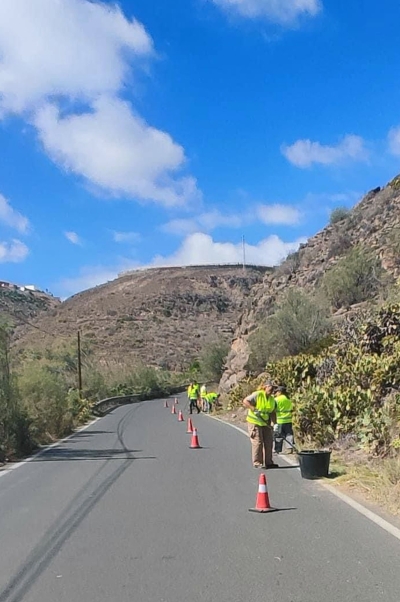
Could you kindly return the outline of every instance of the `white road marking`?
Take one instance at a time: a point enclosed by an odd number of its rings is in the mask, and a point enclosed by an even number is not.
[[[350,497],[328,484],[322,481],[318,481],[318,485],[325,488],[332,494],[374,523],[386,531],[393,536],[400,540],[400,529],[396,527],[392,524]],[[207,415],[208,417],[218,421],[231,427],[248,437],[248,433],[242,428],[213,416]],[[288,457],[280,456],[285,462],[293,466],[295,461]]]

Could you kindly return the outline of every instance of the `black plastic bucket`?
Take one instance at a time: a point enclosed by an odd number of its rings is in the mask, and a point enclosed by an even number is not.
[[[311,480],[328,477],[331,451],[327,450],[305,450],[298,452],[299,464],[302,478]]]

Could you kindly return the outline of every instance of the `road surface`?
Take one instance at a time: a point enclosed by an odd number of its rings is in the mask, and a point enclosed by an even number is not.
[[[203,450],[190,450],[185,422],[180,424],[160,400],[119,408],[60,446],[0,478],[0,602],[378,602],[397,602],[400,598],[400,542],[313,482],[302,481],[299,471],[285,465],[282,469],[268,472],[271,501],[281,512],[262,516],[247,511],[255,502],[258,474],[251,466],[248,439],[230,427],[203,416],[193,416]]]

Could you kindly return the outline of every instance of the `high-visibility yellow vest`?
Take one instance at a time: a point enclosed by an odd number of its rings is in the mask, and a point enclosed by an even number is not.
[[[210,403],[214,403],[218,396],[218,394],[212,392],[205,395],[205,399]]]
[[[250,409],[248,410],[247,421],[252,424],[259,426],[265,426],[269,425],[269,421],[270,415],[275,409],[276,403],[274,398],[272,395],[268,395],[262,390],[256,392],[257,394],[256,403],[254,410]],[[253,411],[256,410],[260,412],[261,416],[259,418]]]
[[[286,424],[292,422],[292,417],[293,405],[292,401],[282,394],[276,397],[276,404],[277,424]]]
[[[199,385],[192,385],[194,386],[189,386],[188,391],[188,395],[189,399],[193,400],[197,400],[199,395]]]

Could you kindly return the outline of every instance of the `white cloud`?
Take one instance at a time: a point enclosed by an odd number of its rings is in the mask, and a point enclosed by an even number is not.
[[[300,221],[301,217],[301,213],[297,208],[280,204],[275,204],[273,205],[260,205],[257,209],[257,216],[264,224],[296,226]]]
[[[62,95],[73,100],[91,100],[99,95],[117,93],[130,76],[129,59],[142,57],[151,54],[153,48],[152,41],[142,25],[133,19],[129,21],[116,5],[78,0],[0,0],[0,105],[6,110],[18,113],[41,104],[44,99]]]
[[[130,270],[164,266],[180,266],[218,264],[241,264],[243,260],[242,243],[216,242],[208,235],[200,233],[187,236],[177,251],[168,256],[157,255],[146,266],[130,259],[121,257],[112,265],[83,266],[77,276],[62,279],[51,287],[56,294],[64,298],[78,292],[113,280],[120,274]],[[249,244],[245,245],[247,264],[251,264],[271,266],[277,265],[291,252],[296,251],[301,243],[306,242],[306,238],[301,238],[293,242],[286,243],[275,235],[267,238],[254,245]]]
[[[191,218],[174,219],[168,222],[161,227],[162,231],[172,234],[183,236],[200,232],[211,232],[219,227],[230,228],[237,229],[257,222],[261,222],[265,224],[294,226],[298,224],[301,218],[301,212],[296,208],[288,205],[278,204],[267,205],[261,204],[255,207],[250,207],[244,212],[239,212],[235,214],[222,213],[220,210],[213,210],[205,212]]]
[[[166,133],[150,126],[119,96],[131,82],[134,67],[153,54],[153,42],[143,26],[134,19],[128,19],[117,6],[96,1],[77,0],[0,0],[0,112],[19,114],[36,126],[39,136],[48,155],[66,170],[80,176],[109,194],[157,202],[166,206],[180,205],[200,196],[195,179],[180,173],[186,162],[184,149]]]
[[[29,229],[30,226],[28,218],[27,218],[11,207],[10,203],[4,196],[0,194],[0,222],[16,230],[21,233],[26,233]]]
[[[55,162],[107,191],[116,195],[127,195],[142,199],[155,201],[166,206],[183,205],[199,196],[195,180],[191,177],[174,177],[175,173],[181,169],[185,161],[184,150],[166,133],[151,127],[138,116],[132,113],[129,104],[114,98],[102,97],[93,103],[93,111],[81,114],[62,117],[56,106],[48,104],[38,112],[35,122],[45,149]]]
[[[201,229],[197,217],[191,218],[184,218],[174,219],[162,225],[160,229],[165,232],[169,234],[180,236],[185,236],[196,232]]]
[[[136,243],[140,241],[141,239],[141,235],[137,232],[124,232],[114,231],[113,234],[113,238],[114,242],[121,243]]]
[[[313,142],[306,139],[296,141],[293,145],[289,146],[283,145],[281,149],[282,154],[295,166],[301,168],[306,168],[311,167],[313,163],[325,165],[333,165],[342,163],[348,161],[364,161],[368,159],[368,152],[363,138],[355,135],[347,135],[335,146],[323,145],[318,142]]]
[[[251,216],[246,214],[224,214],[217,210],[212,210],[200,214],[191,218],[174,219],[163,225],[161,229],[167,233],[179,235],[186,235],[201,231],[210,232],[219,227],[238,228],[251,221]]]
[[[81,245],[82,243],[81,239],[80,238],[76,232],[70,231],[66,231],[68,232],[64,232],[64,234],[68,241],[75,245]]]
[[[29,249],[24,243],[17,239],[14,239],[10,242],[0,242],[0,263],[17,263],[21,262],[25,260],[29,253]]]
[[[301,17],[314,17],[319,14],[322,9],[322,0],[210,0],[215,4],[229,13],[236,13],[247,18],[265,18],[273,22],[289,26],[295,23]]]
[[[400,126],[392,128],[389,132],[388,137],[389,149],[390,153],[396,156],[400,156]]]
[[[242,243],[220,242],[214,241],[211,236],[201,233],[195,233],[187,237],[177,251],[169,256],[156,255],[151,265],[158,266],[203,265],[207,264],[242,263],[243,259]],[[298,249],[301,242],[306,242],[303,239],[287,243],[283,242],[278,236],[273,235],[254,245],[245,244],[246,263],[271,266],[276,265],[289,253]]]

